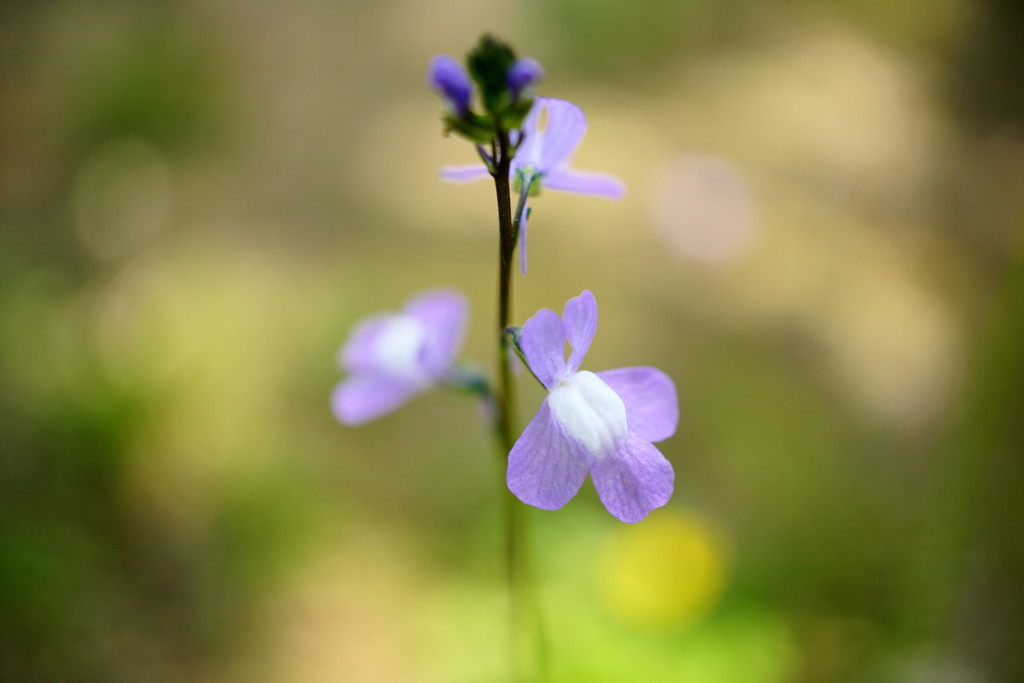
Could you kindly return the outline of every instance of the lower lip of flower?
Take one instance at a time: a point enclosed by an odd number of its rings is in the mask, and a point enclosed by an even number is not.
[[[573,438],[599,459],[614,453],[619,448],[627,433],[626,409],[621,398],[596,375],[588,371],[580,371],[561,381],[551,392],[548,398],[548,404],[554,418],[566,436]]]

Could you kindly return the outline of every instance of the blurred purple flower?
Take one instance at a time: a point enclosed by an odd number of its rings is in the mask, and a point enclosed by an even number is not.
[[[468,307],[463,295],[451,290],[440,289],[422,293],[407,302],[402,312],[377,314],[359,323],[339,353],[339,365],[349,373],[347,378],[337,385],[330,398],[333,412],[339,421],[347,425],[358,425],[384,415],[450,375],[454,368],[455,357],[462,344]]]
[[[511,92],[513,99],[518,99],[523,90],[536,84],[542,80],[544,76],[544,71],[541,65],[535,60],[528,57],[524,57],[517,60],[510,68],[506,76],[506,82]]]
[[[550,392],[510,452],[507,475],[508,488],[523,502],[548,511],[562,507],[578,492],[589,471],[604,507],[615,517],[630,524],[643,520],[652,509],[665,505],[673,492],[674,474],[670,464],[652,443],[666,439],[675,432],[678,420],[678,405],[674,383],[662,371],[649,367],[630,367],[596,373],[578,370],[597,328],[597,306],[593,294],[587,289],[581,295],[568,301],[561,318],[553,311],[544,308],[527,321],[520,333],[519,344],[532,372]],[[566,361],[565,340],[573,347]]]
[[[467,113],[472,93],[472,83],[464,67],[456,59],[444,54],[433,57],[428,70],[428,85],[440,93],[453,114],[457,117],[461,117]]]
[[[550,98],[537,98],[523,125],[520,135],[522,141],[510,165],[510,177],[522,187],[529,187],[532,182],[534,192],[543,188],[618,199],[626,194],[623,182],[612,176],[598,173],[579,171],[569,168],[568,163],[582,140],[587,128],[586,118],[581,109],[568,101]],[[441,169],[441,178],[453,182],[468,182],[489,176],[489,171],[483,164],[462,166],[446,166]],[[521,250],[522,272],[526,272],[525,210],[521,226]],[[546,127],[540,128],[541,116],[546,111]]]

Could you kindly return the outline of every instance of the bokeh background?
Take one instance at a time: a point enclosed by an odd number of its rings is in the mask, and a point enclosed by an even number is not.
[[[424,87],[426,65],[434,53],[464,54],[482,30],[493,30],[548,69],[541,93],[578,102],[591,124],[575,166],[618,174],[630,189],[621,203],[547,192],[533,204],[529,276],[516,278],[516,320],[592,288],[602,316],[587,368],[658,365],[676,379],[683,413],[678,434],[661,446],[678,473],[674,500],[639,526],[622,525],[604,512],[590,485],[562,512],[528,514],[554,681],[981,683],[1024,680],[1024,463],[1024,11],[1014,0],[716,2],[711,0],[473,0],[109,2],[105,0],[7,1],[0,8],[0,680],[14,682],[470,682],[507,680],[497,467],[478,407],[465,397],[438,391],[373,424],[349,430],[332,421],[326,397],[340,376],[333,357],[355,321],[432,286],[461,287],[474,304],[465,355],[491,367],[496,245],[492,188],[440,184],[438,166],[474,160],[465,142],[441,136],[439,100]],[[521,392],[521,420],[531,417],[543,394],[530,385]]]

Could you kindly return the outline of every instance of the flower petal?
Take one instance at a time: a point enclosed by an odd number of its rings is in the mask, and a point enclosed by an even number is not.
[[[338,356],[338,363],[341,368],[350,371],[373,369],[376,365],[377,341],[382,330],[387,326],[393,315],[388,313],[379,313],[363,320],[356,326],[345,345],[340,350]]]
[[[547,110],[547,122],[542,134],[542,143],[534,154],[535,162],[539,170],[546,173],[555,169],[570,158],[580,143],[587,129],[586,118],[581,109],[568,101],[550,98],[543,98],[539,100]]]
[[[596,300],[590,290],[584,290],[580,295],[569,300],[566,304],[563,311],[563,324],[566,337],[571,345],[572,349],[567,365],[570,372],[576,372],[589,348],[592,340],[596,332],[598,315]]]
[[[674,383],[664,372],[652,367],[631,367],[605,371],[596,373],[625,403],[629,432],[646,441],[657,442],[674,435],[677,427],[679,414],[678,401]]]
[[[597,195],[612,199],[621,199],[625,194],[625,186],[620,180],[612,176],[598,173],[576,171],[565,168],[559,168],[551,171],[543,177],[543,186],[548,189],[564,191],[587,195]]]
[[[452,166],[441,167],[440,175],[443,180],[460,183],[471,182],[488,176],[489,172],[485,166],[481,164],[474,165]]]
[[[425,370],[432,376],[436,378],[451,366],[463,342],[466,320],[468,316],[468,304],[465,298],[455,290],[439,289],[423,293],[408,302],[404,310],[422,322],[426,336],[420,355],[420,360]]]
[[[423,390],[426,385],[401,378],[396,378],[380,374],[353,374],[336,386],[331,396],[331,403],[334,415],[341,423],[351,426],[362,424],[390,412]]]
[[[524,503],[546,510],[562,508],[578,491],[586,477],[588,465],[575,446],[563,437],[553,419],[546,399],[513,447],[509,455],[507,475],[507,484],[511,492]]]
[[[654,445],[631,434],[615,457],[606,457],[592,464],[590,472],[600,499],[610,513],[621,521],[634,524],[644,519],[650,511],[667,503],[672,494],[674,482],[674,472],[671,465]]]
[[[510,168],[511,177],[514,178],[516,172],[521,168],[537,165],[539,150],[542,137],[538,130],[540,116],[543,109],[544,98],[535,98],[534,103],[523,123],[517,138],[521,135],[521,141],[512,160]]]
[[[551,389],[568,373],[565,361],[565,334],[561,320],[555,312],[545,308],[540,310],[523,325],[520,335],[520,344],[530,369],[546,388]]]

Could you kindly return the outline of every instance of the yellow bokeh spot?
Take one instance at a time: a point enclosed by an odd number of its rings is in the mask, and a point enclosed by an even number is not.
[[[705,614],[720,597],[725,581],[728,561],[722,536],[709,522],[691,514],[663,510],[652,514],[645,522],[616,529],[605,542],[597,562],[597,589],[603,603],[613,615],[629,626],[642,630],[662,631],[696,620]]]

